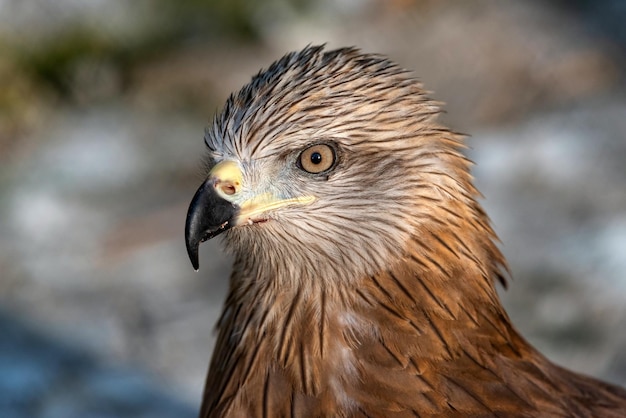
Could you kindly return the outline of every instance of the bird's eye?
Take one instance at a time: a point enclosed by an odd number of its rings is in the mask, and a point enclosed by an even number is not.
[[[336,158],[334,149],[330,146],[326,144],[316,144],[307,148],[300,154],[298,162],[299,167],[309,173],[316,174],[329,170],[333,165]]]

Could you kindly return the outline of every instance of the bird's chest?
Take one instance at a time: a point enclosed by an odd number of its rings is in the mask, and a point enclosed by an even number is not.
[[[216,388],[222,391],[206,395],[213,398],[212,416],[254,417],[259,416],[344,417],[375,416],[414,416],[410,409],[406,407],[408,399],[414,399],[420,389],[428,390],[427,386],[413,373],[406,373],[412,366],[399,362],[375,337],[377,332],[371,322],[366,333],[351,316],[325,318],[323,325],[314,315],[297,324],[297,329],[268,329],[236,347],[231,347],[230,367],[212,367],[207,384],[207,391]]]

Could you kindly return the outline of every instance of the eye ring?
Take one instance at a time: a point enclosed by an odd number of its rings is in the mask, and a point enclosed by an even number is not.
[[[328,171],[334,166],[336,159],[336,153],[333,147],[325,143],[321,143],[312,145],[302,151],[298,158],[298,167],[310,174],[319,174]]]

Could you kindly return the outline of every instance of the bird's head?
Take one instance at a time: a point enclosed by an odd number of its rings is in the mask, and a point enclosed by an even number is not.
[[[186,241],[192,264],[198,269],[198,246],[203,241],[224,232],[227,248],[251,262],[277,269],[290,269],[291,276],[313,272],[316,277],[333,279],[341,272],[341,277],[356,277],[376,272],[391,260],[401,257],[408,240],[422,229],[438,229],[443,222],[439,218],[470,208],[475,196],[467,169],[469,164],[459,152],[460,137],[437,125],[438,104],[428,99],[420,84],[399,67],[381,56],[363,54],[352,48],[324,52],[322,47],[309,47],[300,52],[287,55],[256,76],[237,95],[232,95],[205,135],[209,162],[209,174],[194,197],[187,216]]]

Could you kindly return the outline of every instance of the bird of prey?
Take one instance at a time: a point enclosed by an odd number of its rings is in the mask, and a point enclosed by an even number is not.
[[[428,98],[421,85],[408,72],[382,56],[363,53],[354,48],[326,50],[316,45],[280,58],[229,99],[205,134],[209,173],[190,203],[186,225],[186,245],[194,268],[198,269],[198,244],[219,234],[235,260],[228,294],[218,326],[218,336],[204,390],[200,417],[626,417],[626,390],[559,367],[540,354],[513,327],[499,299],[494,283],[505,283],[506,261],[494,242],[497,238],[481,205],[469,171],[471,163],[463,154],[463,137],[437,122],[440,105]]]

